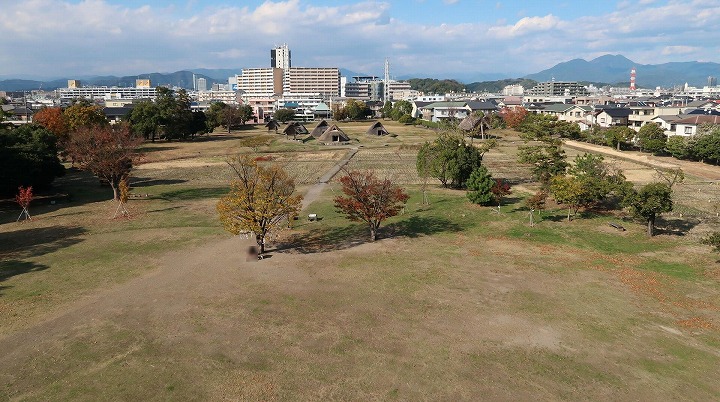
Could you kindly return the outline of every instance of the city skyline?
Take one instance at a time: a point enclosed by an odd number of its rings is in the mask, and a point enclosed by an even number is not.
[[[227,0],[186,1],[100,0],[75,1],[35,0],[4,5],[0,20],[4,38],[0,43],[0,78],[20,77],[53,78],[70,75],[136,74],[202,68],[241,68],[270,66],[269,49],[286,42],[292,52],[294,67],[339,67],[365,74],[381,75],[385,58],[390,59],[393,76],[443,76],[448,78],[483,74],[516,77],[546,69],[560,62],[578,58],[590,59],[606,54],[621,54],[640,64],[654,64],[674,61],[720,61],[720,29],[713,24],[720,14],[720,3],[711,0],[677,1],[638,0],[634,1],[583,2],[581,7],[570,1],[534,1],[410,0],[387,2],[327,1],[245,1],[240,7]]]

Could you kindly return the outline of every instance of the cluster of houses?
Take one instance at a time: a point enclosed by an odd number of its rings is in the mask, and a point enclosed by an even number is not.
[[[572,104],[531,104],[526,107],[529,112],[556,116],[560,120],[577,123],[583,131],[595,125],[601,127],[626,126],[638,131],[645,125],[651,123],[659,125],[665,132],[667,136],[679,135],[688,137],[695,135],[699,126],[703,124],[720,124],[720,100],[715,99],[705,100],[669,99],[645,97],[627,100],[620,100],[609,98],[590,98],[578,99]]]

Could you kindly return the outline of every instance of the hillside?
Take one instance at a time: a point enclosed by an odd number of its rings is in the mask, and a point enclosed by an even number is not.
[[[693,86],[702,87],[706,84],[708,76],[720,76],[720,63],[690,61],[686,62],[674,62],[654,65],[650,63],[646,65],[634,62],[621,55],[604,55],[589,61],[582,59],[575,59],[557,64],[551,68],[532,74],[527,75],[523,78],[539,81],[549,81],[553,79],[560,81],[584,81],[613,83],[628,82],[631,69],[636,68],[638,87],[653,87],[658,86],[669,87],[686,83]]]

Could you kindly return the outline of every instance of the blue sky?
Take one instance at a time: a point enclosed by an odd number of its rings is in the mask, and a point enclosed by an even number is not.
[[[342,67],[359,73],[382,74],[384,58],[389,58],[393,76],[456,78],[466,81],[502,76],[516,77],[548,68],[559,62],[579,58],[590,59],[606,54],[621,54],[640,64],[654,64],[672,61],[720,61],[720,0],[515,1],[464,0],[340,1],[312,0],[239,1],[219,0],[152,1],[144,0],[0,0],[0,61],[0,76],[40,76],[131,75],[158,71],[170,72],[182,69],[264,67],[269,65],[269,49],[284,42],[290,46],[294,66]]]

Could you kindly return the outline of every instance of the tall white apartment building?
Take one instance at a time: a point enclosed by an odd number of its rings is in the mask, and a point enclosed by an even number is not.
[[[243,93],[243,97],[266,97],[275,95],[279,95],[283,93],[283,69],[277,68],[248,68],[242,70],[242,75],[236,75],[237,89]]]
[[[287,44],[284,44],[271,49],[271,68],[276,68],[289,69],[291,66],[291,53]]]
[[[340,73],[339,68],[313,67],[292,67],[284,70],[283,85],[283,94],[299,94],[318,93],[326,97],[340,97]]]

